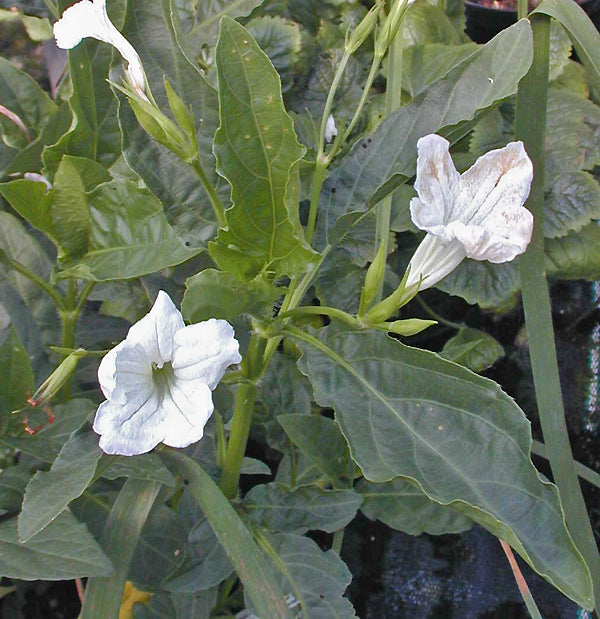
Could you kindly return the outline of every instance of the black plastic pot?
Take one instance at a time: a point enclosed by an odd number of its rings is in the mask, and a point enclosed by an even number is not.
[[[505,9],[488,7],[466,0],[465,5],[466,26],[465,31],[471,40],[478,43],[485,43],[492,39],[499,32],[517,22],[517,11]],[[593,22],[597,29],[600,29],[600,0],[585,0],[579,4]]]

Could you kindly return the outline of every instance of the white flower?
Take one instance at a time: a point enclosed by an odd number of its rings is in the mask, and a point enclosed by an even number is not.
[[[65,49],[71,49],[78,45],[83,38],[91,37],[110,44],[117,49],[128,64],[126,72],[129,81],[134,90],[145,99],[145,76],[139,56],[133,47],[127,40],[116,28],[108,17],[106,7],[106,0],[82,0],[63,11],[61,19],[54,24],[53,31],[58,47]]]
[[[510,261],[525,251],[531,238],[533,227],[533,216],[523,205],[528,196],[533,175],[533,166],[521,142],[512,142],[502,149],[493,150],[480,157],[471,168],[461,175],[456,170],[449,153],[449,142],[442,137],[432,134],[418,140],[417,178],[414,185],[419,197],[411,199],[410,210],[412,219],[416,226],[428,233],[417,249],[410,262],[410,272],[406,286],[416,283],[422,277],[421,290],[432,286],[451,272],[466,257],[498,263]]]
[[[326,123],[325,132],[325,141],[329,143],[336,137],[338,132],[333,115],[329,115]]]
[[[239,346],[231,326],[227,321],[213,319],[185,327],[181,315],[165,292],[160,291],[151,311],[130,328],[126,339],[108,353],[101,362],[98,373],[101,389],[107,400],[98,408],[93,427],[100,436],[100,447],[108,454],[136,455],[147,452],[161,442],[174,447],[184,447],[201,439],[205,425],[213,411],[212,393],[223,376],[228,366],[240,362]]]

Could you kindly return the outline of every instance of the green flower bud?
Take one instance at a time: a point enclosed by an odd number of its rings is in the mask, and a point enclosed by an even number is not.
[[[85,349],[77,349],[67,356],[45,381],[40,386],[32,397],[28,399],[28,403],[33,407],[47,405],[67,383],[70,379]]]
[[[352,54],[359,49],[362,44],[374,29],[377,23],[378,16],[379,12],[383,6],[383,1],[380,1],[375,4],[356,27],[347,39],[345,45],[345,50],[347,54]]]
[[[174,118],[183,130],[191,137],[195,135],[195,129],[191,113],[183,101],[172,88],[166,77],[164,79],[164,85],[170,108]]]
[[[438,323],[433,320],[418,319],[414,318],[412,319],[397,320],[390,323],[382,323],[373,326],[380,329],[384,329],[389,332],[405,336],[409,336],[414,335]]]
[[[410,272],[410,267],[406,272],[398,288],[389,296],[377,304],[369,311],[365,317],[365,321],[370,324],[376,325],[385,321],[396,312],[401,307],[405,305],[417,294],[420,285],[420,281],[406,287],[406,282]]]
[[[359,305],[359,315],[363,315],[375,298],[383,280],[385,273],[385,269],[387,257],[386,252],[386,245],[382,243],[373,261],[367,271]]]
[[[394,39],[397,33],[407,8],[415,0],[396,0],[389,14],[385,20],[375,43],[375,56],[382,58]]]

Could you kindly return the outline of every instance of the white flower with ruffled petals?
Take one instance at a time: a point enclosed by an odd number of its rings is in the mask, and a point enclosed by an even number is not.
[[[106,399],[99,407],[93,425],[95,432],[101,435],[100,446],[106,453],[131,456],[147,452],[161,442],[174,447],[185,447],[201,439],[205,425],[213,411],[212,393],[230,365],[240,363],[239,346],[231,326],[227,321],[213,319],[188,326],[184,325],[182,316],[165,292],[160,291],[150,312],[130,328],[126,338],[103,358],[98,371],[99,382]]]
[[[139,55],[126,38],[120,33],[109,19],[106,8],[106,0],[82,0],[66,9],[63,13],[61,19],[54,24],[53,30],[57,45],[63,49],[71,49],[78,45],[82,39],[90,37],[110,44],[118,50],[123,58],[128,63],[126,74],[131,85],[136,92],[145,99],[145,76]]]
[[[525,251],[531,239],[533,228],[533,216],[523,205],[528,196],[533,175],[533,166],[521,142],[512,142],[502,149],[493,150],[480,157],[471,168],[461,175],[457,172],[449,153],[449,142],[442,137],[432,134],[418,140],[417,176],[415,186],[418,196],[410,201],[411,217],[416,226],[428,233],[417,249],[410,262],[410,273],[406,283],[407,287],[422,279],[420,289],[429,288],[449,274],[466,257],[498,263],[510,261]]]

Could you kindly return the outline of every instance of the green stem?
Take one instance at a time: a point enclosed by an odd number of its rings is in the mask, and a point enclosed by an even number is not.
[[[304,306],[289,310],[278,317],[283,318],[305,315],[325,315],[339,320],[354,327],[360,327],[359,321],[351,315],[344,311],[339,309],[325,306]]]
[[[532,619],[543,619],[533,597],[520,569],[510,546],[502,540],[499,540],[504,551],[523,600]]]
[[[138,480],[129,478],[125,483],[114,504],[104,529],[100,543],[104,551],[111,561],[115,571],[110,578],[90,578],[87,584],[80,619],[102,619],[118,617],[127,575],[141,532],[151,508],[161,487],[161,483]]]
[[[332,549],[340,556],[345,532],[345,527],[337,530],[334,534],[332,542]]]
[[[586,466],[579,461],[575,461],[575,466],[578,476],[600,489],[600,474]],[[532,453],[548,460],[548,454],[545,444],[533,439],[531,449]]]
[[[528,0],[517,0],[517,18],[520,19],[526,18],[528,14]]]
[[[531,17],[533,36],[534,57],[531,69],[519,85],[515,124],[515,136],[523,141],[534,166],[534,177],[527,206],[534,216],[534,229],[532,239],[527,251],[519,260],[521,287],[537,403],[542,429],[555,482],[558,487],[568,527],[576,545],[586,561],[592,575],[596,600],[600,600],[600,558],[576,472],[567,431],[556,355],[549,294],[545,271],[544,234],[544,176],[546,109],[549,57],[550,17],[540,14]]]
[[[350,122],[344,133],[344,141],[351,133],[359,119],[370,91],[372,85],[379,70],[382,58],[376,54],[374,54],[370,70],[359,101],[358,105]]]
[[[27,267],[19,262],[14,260],[0,250],[0,261],[10,268],[19,273],[28,279],[42,290],[52,299],[59,310],[64,309],[64,301],[60,294],[48,283],[34,273]]]
[[[220,487],[225,496],[231,499],[236,497],[241,469],[250,429],[257,388],[254,383],[241,383],[238,387],[232,425],[220,483]]]
[[[386,117],[393,113],[401,104],[403,49],[403,25],[401,24],[392,42],[388,56],[387,84],[385,97],[386,109]],[[376,221],[375,244],[376,251],[383,246],[385,256],[387,256],[391,214],[392,195],[388,195],[377,207]],[[376,302],[381,301],[383,294],[383,280],[380,285],[374,300]]]
[[[327,159],[322,156],[317,158],[314,172],[311,184],[311,198],[308,222],[306,233],[306,237],[309,244],[311,243],[314,234],[320,193],[322,188],[328,163]]]
[[[218,224],[220,228],[225,228],[227,224],[224,205],[218,195],[215,188],[206,175],[202,166],[199,160],[195,159],[191,164],[199,178],[208,196]]]

